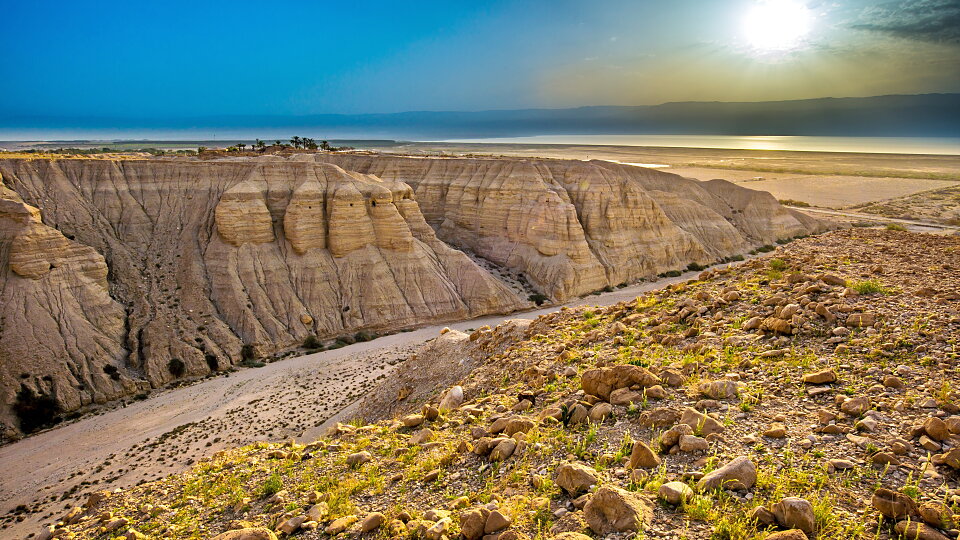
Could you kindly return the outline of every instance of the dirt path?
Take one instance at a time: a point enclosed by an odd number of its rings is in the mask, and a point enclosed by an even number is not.
[[[867,221],[882,223],[897,223],[910,226],[910,229],[919,232],[960,231],[960,227],[927,221],[912,220],[896,218],[890,218],[875,214],[859,213],[847,211],[841,211],[817,208],[793,208],[796,210],[807,213],[826,215],[850,218],[855,218]]]
[[[560,305],[544,309],[425,327],[330,351],[319,352],[268,364],[264,367],[244,369],[187,386],[154,392],[148,399],[54,428],[0,448],[0,511],[4,512],[0,533],[3,538],[15,538],[38,532],[42,524],[57,519],[66,509],[84,500],[83,494],[98,490],[123,488],[185,470],[197,460],[222,449],[264,440],[281,440],[315,434],[324,422],[354,403],[422,343],[436,336],[444,326],[462,330],[497,324],[509,318],[532,318],[560,309]],[[638,294],[693,277],[692,272],[676,278],[664,279],[572,301],[564,305],[608,305],[635,298]],[[32,512],[13,514],[17,505],[25,505]]]

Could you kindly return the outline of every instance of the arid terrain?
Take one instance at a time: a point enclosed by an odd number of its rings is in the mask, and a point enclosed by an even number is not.
[[[928,477],[946,479],[943,502],[951,505],[950,473],[931,476],[903,433],[922,397],[901,395],[856,384],[811,386],[779,379],[831,366],[835,377],[876,375],[876,365],[897,359],[890,372],[902,381],[935,364],[930,388],[948,428],[936,442],[948,467],[960,435],[952,435],[955,394],[958,241],[927,196],[903,184],[892,191],[928,210],[906,219],[868,207],[786,209],[767,193],[740,188],[775,180],[748,178],[753,161],[658,164],[680,175],[604,160],[385,156],[361,152],[202,159],[114,156],[98,159],[18,159],[1,162],[5,317],[0,342],[10,407],[7,437],[44,430],[0,449],[1,484],[2,530],[24,537],[70,513],[40,537],[75,534],[207,538],[224,529],[262,526],[310,537],[322,531],[424,536],[431,540],[459,531],[473,539],[461,506],[479,504],[512,524],[503,540],[572,532],[594,534],[641,529],[649,536],[671,538],[762,538],[764,515],[736,506],[791,495],[806,498],[814,512],[809,538],[884,537],[890,527],[856,521],[871,511],[866,485],[904,487],[914,498]],[[811,169],[781,181],[834,194],[846,186],[905,180],[906,162],[881,157],[866,176],[838,178]],[[746,455],[760,472],[756,490],[713,498],[694,482],[728,458]],[[628,502],[631,527],[609,529],[592,518],[581,491],[603,494],[596,500]],[[845,414],[823,421],[825,397],[869,395],[852,431],[840,425]],[[939,235],[864,229],[822,233],[844,221],[862,225],[869,212],[914,230],[941,230]],[[622,364],[649,369],[639,382],[592,382],[586,371]],[[950,185],[947,159],[922,167],[907,181]],[[681,512],[651,502],[668,483],[686,502]],[[840,444],[830,453],[826,433],[867,449],[858,461]],[[837,468],[855,470],[861,486],[828,484]],[[441,390],[460,385],[467,405],[436,402]],[[866,474],[876,454],[901,468],[879,475]],[[560,488],[570,474],[613,489]],[[791,472],[789,489],[771,477],[764,486],[763,466]],[[40,415],[70,413],[71,420],[49,430]],[[40,341],[67,326],[79,341]],[[700,171],[735,180],[702,182],[684,178]],[[362,479],[346,461],[373,459]],[[691,424],[689,406],[714,415],[715,428],[701,415]],[[856,161],[825,161],[820,167],[850,168]],[[654,465],[639,473],[637,451]],[[602,511],[603,518],[620,523],[619,510]],[[770,166],[812,168],[812,161]],[[566,304],[535,310],[541,301]]]
[[[341,346],[380,334],[428,324],[511,312],[548,301],[559,301],[746,254],[757,248],[826,229],[827,223],[782,206],[771,196],[722,181],[698,182],[653,170],[604,162],[494,158],[448,159],[329,153],[297,153],[290,155],[195,158],[60,159],[55,156],[0,160],[0,359],[0,437],[10,440],[52,423],[63,416],[188,379],[280,357]]]
[[[568,308],[528,321],[514,321],[465,333],[447,330],[388,375],[357,408],[357,421],[338,424],[316,441],[256,443],[201,459],[190,471],[116,493],[94,493],[82,506],[61,509],[62,519],[45,534],[93,538],[111,534],[165,538],[219,538],[273,538],[274,534],[316,539],[335,534],[481,538],[486,533],[512,538],[641,533],[648,538],[892,538],[898,533],[929,540],[956,537],[960,506],[960,403],[957,340],[960,333],[960,238],[853,228],[797,240],[764,257],[725,269],[709,269],[693,278],[610,306]],[[452,371],[469,357],[473,370],[456,380],[434,380],[434,389],[404,390],[410,381],[422,381],[424,364]]]
[[[411,143],[384,151],[458,155],[465,154],[549,157],[563,159],[597,159],[636,164],[704,181],[716,178],[722,178],[747,188],[770,192],[779,200],[797,201],[818,207],[859,212],[858,208],[871,203],[867,208],[882,207],[887,211],[874,213],[890,218],[926,218],[946,224],[939,216],[952,215],[956,201],[944,196],[960,186],[960,155],[871,154],[867,153],[648,147],[545,144],[443,143]]]
[[[20,537],[34,532],[69,501],[82,502],[85,491],[125,488],[187,470],[198,460],[219,451],[262,441],[311,441],[324,434],[329,421],[357,414],[359,400],[382,382],[428,340],[433,340],[445,326],[434,325],[409,332],[403,332],[338,349],[305,355],[249,369],[209,377],[188,385],[161,390],[144,400],[126,400],[99,413],[38,433],[17,443],[0,448],[0,470],[8,471],[0,479],[0,508],[4,513],[1,529]],[[634,298],[638,294],[690,278],[696,274],[687,273],[680,277],[662,279],[572,301],[567,306],[608,305]],[[450,328],[471,333],[476,327],[499,324],[508,319],[529,319],[558,310],[558,306],[504,316],[489,317],[449,324]],[[423,387],[428,391],[455,372],[427,368],[422,375],[430,382]],[[112,434],[106,442],[102,435],[105,431]],[[15,510],[22,504],[29,512]]]

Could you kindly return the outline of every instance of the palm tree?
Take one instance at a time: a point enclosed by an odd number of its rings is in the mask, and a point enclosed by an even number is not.
[[[298,136],[295,136],[291,137],[290,141],[294,148],[300,148],[301,142],[301,138]]]
[[[247,145],[244,143],[238,143],[237,146],[240,151],[243,151]]]
[[[320,148],[323,150],[330,150],[330,146],[327,140],[322,140],[320,144]]]
[[[265,148],[265,144],[264,141],[263,141],[258,138],[257,138],[254,145],[254,148],[261,151]]]
[[[302,139],[303,145],[303,147],[309,149],[313,150],[317,149],[318,146],[314,140],[315,139],[309,138],[304,138]]]
[[[283,145],[282,141],[278,140],[276,140],[274,144],[276,146],[281,146]]]

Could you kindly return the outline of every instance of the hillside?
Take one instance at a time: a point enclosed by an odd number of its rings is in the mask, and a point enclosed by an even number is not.
[[[492,539],[622,537],[639,530],[645,538],[819,539],[890,538],[895,532],[926,539],[956,538],[960,507],[960,404],[957,341],[960,330],[960,238],[855,228],[806,238],[729,269],[704,271],[698,278],[609,307],[564,309],[531,322],[512,322],[468,334],[446,331],[411,358],[361,405],[356,419],[307,444],[266,442],[215,454],[186,473],[117,493],[92,493],[40,537],[268,539],[290,533],[302,538],[341,536]],[[426,387],[425,364],[441,374]]]
[[[825,225],[779,205],[769,194],[750,191],[719,181],[702,184],[673,175],[599,162],[506,159],[426,160],[372,156],[278,157],[223,159],[8,159],[0,162],[0,436],[7,440],[46,426],[72,411],[129,396],[145,397],[152,388],[310,350],[338,347],[382,333],[443,321],[459,320],[529,308],[534,300],[561,300],[665,272],[736,256],[763,245],[821,230]]]

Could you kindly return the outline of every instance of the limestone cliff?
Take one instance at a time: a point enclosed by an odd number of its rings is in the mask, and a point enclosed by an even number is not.
[[[63,411],[161,385],[180,377],[206,374],[239,363],[243,344],[265,354],[301,344],[310,334],[325,338],[355,334],[359,330],[389,330],[430,322],[509,312],[528,304],[462,253],[441,242],[424,220],[409,185],[342,170],[334,165],[273,160],[248,160],[205,162],[178,160],[0,160],[5,184],[0,210],[3,316],[0,352],[0,423],[16,424],[12,412],[23,385],[46,405]]]
[[[0,185],[0,259],[8,262],[0,267],[0,403],[0,421],[9,421],[11,407],[16,407],[28,428],[42,422],[42,417],[56,407],[67,411],[94,402],[100,403],[137,391],[138,383],[125,374],[124,363],[127,353],[125,347],[124,308],[108,295],[107,281],[108,270],[104,258],[92,248],[67,238],[57,230],[44,224],[37,208],[23,202],[17,194]],[[59,403],[54,406],[51,396]]]
[[[300,159],[314,159],[411,185],[428,222],[445,242],[469,249],[493,262],[522,271],[545,293],[559,300],[686,266],[691,262],[708,263],[770,242],[822,230],[820,222],[781,206],[769,193],[750,190],[722,181],[700,182],[664,172],[603,161],[590,161],[482,158],[419,158],[345,154],[321,154]]]
[[[466,249],[492,262],[524,273],[535,288],[559,301],[696,262],[705,263],[780,239],[816,231],[820,223],[781,207],[769,194],[750,191],[722,181],[703,183],[656,171],[611,163],[555,160],[412,158],[351,154],[302,154],[292,158],[89,160],[0,160],[4,187],[0,197],[0,423],[15,426],[14,411],[67,411],[185,378],[225,369],[240,362],[244,347],[265,355],[299,345],[310,335],[328,338],[512,311],[530,304],[457,249]]]

